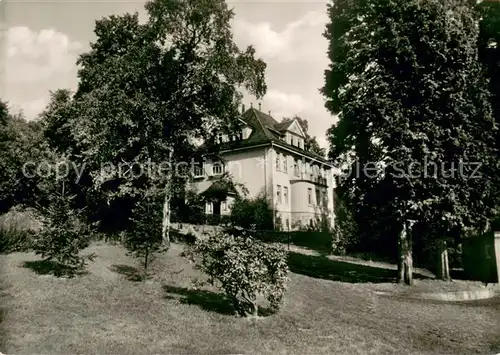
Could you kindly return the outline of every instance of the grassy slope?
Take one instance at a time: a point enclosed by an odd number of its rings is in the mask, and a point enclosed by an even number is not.
[[[393,287],[387,283],[393,275],[391,271],[368,267],[350,269],[343,263],[293,253],[291,259],[293,273],[283,309],[279,314],[256,320],[243,319],[227,314],[228,306],[222,297],[214,290],[196,291],[189,289],[191,279],[197,273],[178,255],[182,247],[176,245],[167,255],[157,259],[155,267],[158,276],[145,283],[129,281],[124,274],[135,264],[120,247],[100,245],[91,248],[99,257],[88,266],[89,273],[70,280],[34,273],[37,263],[25,263],[38,260],[33,255],[18,253],[0,257],[4,288],[0,297],[1,305],[8,310],[1,325],[6,337],[0,345],[0,352],[16,354],[46,353],[55,354],[111,354],[192,353],[215,354],[256,353],[393,354],[464,354],[500,352],[500,300],[457,304],[415,301],[377,295],[372,290]],[[371,282],[353,283],[359,279]]]

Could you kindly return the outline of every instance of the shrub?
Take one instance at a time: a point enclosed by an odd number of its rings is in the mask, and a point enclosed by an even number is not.
[[[211,234],[208,238],[199,238],[194,245],[188,248],[186,255],[190,260],[194,261],[197,269],[208,276],[208,283],[221,288],[233,303],[236,310],[241,316],[257,315],[258,311],[257,297],[262,296],[268,301],[272,311],[277,311],[280,307],[286,289],[288,268],[286,254],[282,249],[265,244],[248,236],[244,233],[237,235],[225,232]]]
[[[349,252],[352,246],[356,246],[358,244],[359,234],[358,228],[354,216],[347,203],[337,194],[334,224],[332,240],[332,252],[338,254],[343,255]]]
[[[196,224],[205,224],[205,202],[201,196],[194,190],[190,189],[187,189],[184,196],[180,198],[173,199],[171,203],[171,221],[176,222]]]
[[[134,208],[132,214],[132,231],[126,233],[124,246],[128,249],[128,254],[136,258],[141,259],[141,264],[143,272],[142,279],[146,280],[148,276],[148,268],[155,259],[155,253],[161,250],[162,240],[162,233],[161,229],[162,217],[162,197],[157,195],[149,194],[140,200]]]
[[[493,231],[500,231],[500,213],[497,213],[497,214],[493,219],[491,223],[491,227]]]
[[[236,199],[233,204],[231,210],[231,220],[234,225],[244,228],[262,230],[274,230],[274,211],[265,197],[258,197],[254,199]]]
[[[42,213],[44,216],[43,227],[41,231],[33,240],[33,249],[36,254],[39,255],[47,261],[56,261],[64,267],[57,271],[57,276],[62,276],[62,271],[68,276],[72,276],[85,267],[85,258],[79,254],[85,248],[89,246],[91,237],[90,228],[81,220],[81,212],[70,207],[73,198],[65,195],[56,193],[51,198],[51,205],[47,208],[43,208]],[[92,259],[92,254],[88,257]]]
[[[27,251],[30,249],[33,237],[42,227],[41,219],[37,212],[33,209],[29,208],[26,209],[21,206],[16,206],[5,214],[0,216],[0,253],[6,253],[23,251]]]

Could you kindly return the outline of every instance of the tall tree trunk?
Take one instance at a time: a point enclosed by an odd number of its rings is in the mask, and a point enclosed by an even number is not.
[[[436,277],[444,281],[449,281],[451,280],[449,270],[449,265],[447,248],[445,240],[439,240],[438,243],[438,257],[437,255],[438,262],[437,269],[437,273]]]
[[[165,186],[165,195],[163,207],[162,232],[162,241],[163,247],[168,248],[170,245],[170,234],[169,236],[170,228],[170,218],[171,214],[170,203],[172,191],[173,175],[174,174],[172,164],[173,153],[173,149],[170,149],[168,159],[169,165],[170,163],[170,168],[167,173],[166,181]]]
[[[412,249],[412,245],[411,228],[412,224],[409,222],[405,222],[401,231],[399,235],[398,244],[398,251],[399,255],[398,262],[398,270],[397,283],[404,283],[408,285],[413,285],[413,268]]]

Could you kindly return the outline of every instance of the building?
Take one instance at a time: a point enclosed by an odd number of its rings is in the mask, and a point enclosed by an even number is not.
[[[292,230],[308,224],[312,225],[318,220],[324,217],[331,226],[333,222],[333,166],[322,157],[307,150],[304,132],[297,120],[281,124],[268,114],[252,107],[243,112],[239,122],[238,133],[231,137],[219,134],[217,143],[220,144],[220,161],[206,159],[195,170],[194,186],[202,194],[223,189],[218,178],[228,172],[233,181],[245,185],[249,197],[266,196],[274,208],[277,221],[281,221],[281,229]],[[225,215],[230,214],[231,205],[234,198],[241,190],[233,188],[225,191],[227,198],[206,203],[206,214]]]

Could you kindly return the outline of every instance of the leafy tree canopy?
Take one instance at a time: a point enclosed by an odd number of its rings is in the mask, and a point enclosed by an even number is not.
[[[330,19],[325,35],[330,42],[329,55],[331,63],[325,73],[325,84],[322,91],[327,100],[326,107],[333,114],[339,115],[339,121],[328,131],[331,147],[330,155],[340,167],[353,169],[342,178],[343,192],[354,199],[357,223],[365,228],[365,234],[373,234],[378,227],[382,233],[389,226],[393,226],[397,235],[410,220],[433,223],[438,238],[455,229],[483,229],[495,208],[494,178],[500,174],[494,146],[497,126],[492,118],[487,82],[478,59],[478,39],[477,16],[470,1],[407,0],[399,1],[339,0],[328,7]]]
[[[148,188],[150,184],[164,183],[163,174],[126,178],[118,176],[103,176],[100,165],[112,163],[116,166],[121,163],[143,163],[149,161],[159,164],[169,160],[176,162],[188,159],[196,148],[194,143],[197,139],[206,138],[217,128],[228,124],[238,116],[238,107],[241,97],[239,88],[243,86],[258,97],[262,96],[266,89],[264,78],[265,63],[255,57],[255,51],[251,46],[242,51],[234,44],[230,24],[233,14],[224,1],[189,0],[181,2],[173,0],[153,0],[145,6],[150,19],[144,24],[139,23],[138,13],[109,17],[96,22],[97,41],[91,44],[91,51],[82,55],[77,62],[83,67],[79,72],[80,84],[75,96],[79,118],[73,131],[85,161],[90,168],[96,187],[100,188],[105,181],[114,181],[112,190],[121,195],[130,195],[139,188]]]

